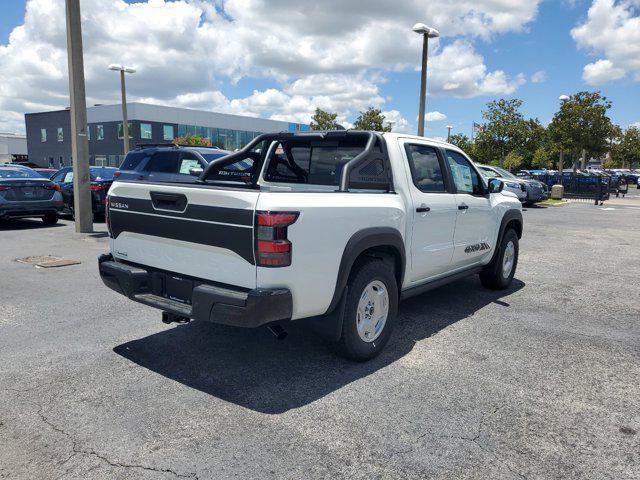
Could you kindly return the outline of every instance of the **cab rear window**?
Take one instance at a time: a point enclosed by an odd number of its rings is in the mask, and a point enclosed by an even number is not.
[[[135,170],[141,162],[149,156],[149,154],[145,152],[139,151],[141,152],[130,152],[128,153],[120,167],[120,170]]]

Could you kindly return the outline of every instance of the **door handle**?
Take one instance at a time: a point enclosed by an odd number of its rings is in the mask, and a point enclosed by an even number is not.
[[[421,204],[420,206],[416,208],[416,212],[421,213],[425,213],[430,211],[430,207],[426,206],[425,204]]]
[[[461,204],[459,205],[458,206],[458,210],[468,210],[469,208],[469,206],[465,204]]]

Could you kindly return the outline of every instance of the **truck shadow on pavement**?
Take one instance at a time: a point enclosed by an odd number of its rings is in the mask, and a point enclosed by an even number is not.
[[[227,327],[203,322],[193,322],[117,346],[114,352],[151,371],[226,401],[266,414],[276,414],[307,405],[354,381],[367,376],[391,364],[410,352],[416,343],[433,335],[494,302],[508,308],[509,304],[501,299],[523,288],[525,284],[515,278],[509,290],[495,292],[483,289],[477,277],[470,277],[405,301],[400,306],[397,324],[390,341],[380,356],[366,363],[350,362],[336,355],[331,345],[305,329],[293,325],[286,340],[278,341],[265,329],[253,330]]]

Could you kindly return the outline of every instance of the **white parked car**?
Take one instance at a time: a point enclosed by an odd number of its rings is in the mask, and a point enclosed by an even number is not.
[[[499,179],[486,180],[463,151],[451,145],[426,138],[390,133],[342,131],[268,134],[260,135],[242,150],[211,162],[203,171],[193,171],[193,182],[176,184],[134,180],[116,181],[109,192],[107,222],[110,234],[110,254],[99,258],[100,275],[107,286],[135,301],[161,309],[165,322],[193,319],[243,327],[267,326],[281,334],[288,322],[307,322],[339,343],[346,356],[360,361],[376,356],[388,341],[395,322],[399,301],[469,275],[479,274],[483,285],[494,290],[508,288],[515,273],[523,224],[520,202]],[[237,175],[237,162],[251,162],[251,177]]]

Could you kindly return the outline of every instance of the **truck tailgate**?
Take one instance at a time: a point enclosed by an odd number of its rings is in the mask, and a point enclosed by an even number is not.
[[[253,231],[255,209],[259,195],[258,191],[243,189],[193,185],[180,186],[163,184],[115,182],[109,192],[108,203],[111,253],[117,259],[152,267],[174,273],[246,288],[256,288],[256,273]]]

